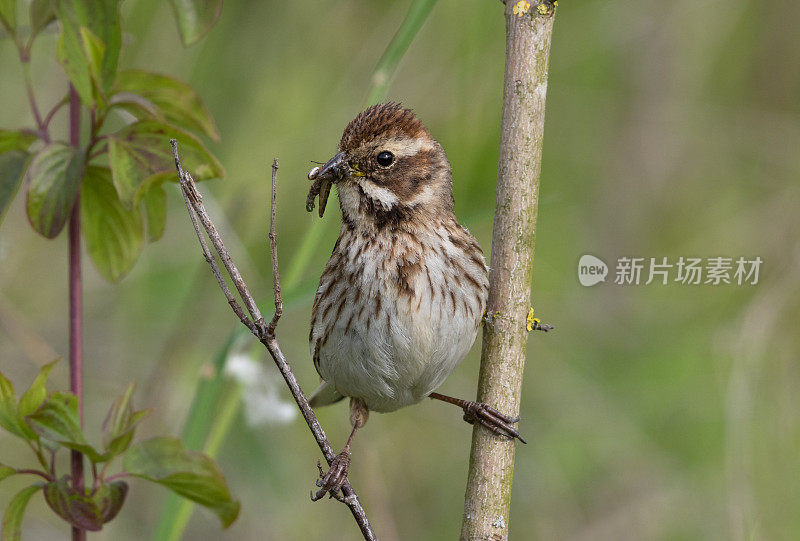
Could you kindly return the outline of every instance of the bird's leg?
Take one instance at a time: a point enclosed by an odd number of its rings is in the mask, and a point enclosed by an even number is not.
[[[503,414],[485,403],[464,400],[436,393],[430,393],[429,398],[438,400],[453,404],[463,409],[464,413],[464,420],[472,424],[476,421],[494,433],[512,439],[518,439],[523,443],[527,443],[521,436],[518,431],[513,425],[519,421],[519,417],[513,418]]]
[[[347,479],[351,457],[350,446],[357,429],[363,427],[368,418],[369,412],[362,399],[351,398],[350,405],[350,420],[353,428],[342,451],[332,460],[328,471],[324,472],[318,459],[319,478],[316,482],[316,486],[320,487],[317,492],[310,495],[313,502],[322,498],[327,493],[337,499],[341,499],[340,490]]]
[[[319,478],[316,482],[316,486],[321,488],[314,494],[312,491],[311,500],[316,501],[322,498],[327,492],[332,497],[340,498],[339,491],[346,480],[349,472],[349,466],[351,458],[350,449],[350,444],[358,426],[353,426],[352,430],[345,446],[341,452],[333,459],[327,472],[323,471],[320,460],[318,460],[317,465],[319,472]]]

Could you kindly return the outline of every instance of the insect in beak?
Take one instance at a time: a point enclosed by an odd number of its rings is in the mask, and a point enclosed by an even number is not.
[[[343,152],[339,152],[331,159],[326,163],[320,167],[314,167],[308,174],[308,179],[314,181],[311,186],[307,197],[306,208],[309,213],[313,210],[315,197],[319,196],[319,217],[323,216],[332,184],[344,178],[348,174],[349,167],[344,160],[345,156]]]

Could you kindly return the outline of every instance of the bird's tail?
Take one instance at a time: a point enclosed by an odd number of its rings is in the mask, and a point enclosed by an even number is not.
[[[335,387],[327,382],[323,381],[319,387],[313,392],[309,398],[309,403],[314,410],[319,407],[329,405],[337,402],[343,399],[344,395],[340,394],[335,388]]]

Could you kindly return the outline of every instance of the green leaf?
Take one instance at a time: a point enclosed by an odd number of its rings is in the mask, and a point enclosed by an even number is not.
[[[31,32],[34,37],[47,27],[52,22],[56,20],[55,5],[55,0],[33,0],[30,5],[30,16]]]
[[[148,411],[135,412],[132,405],[131,398],[135,388],[132,382],[123,394],[116,398],[109,411],[103,424],[103,443],[108,455],[112,457],[117,456],[125,451],[129,446],[132,440],[135,428],[139,421],[147,415]]]
[[[26,417],[26,422],[41,436],[53,441],[70,441],[85,442],[80,426],[78,398],[70,392],[54,392],[38,410]]]
[[[47,483],[44,487],[43,495],[49,507],[59,516],[72,525],[90,531],[100,531],[103,525],[113,519],[119,512],[125,500],[128,490],[128,484],[122,481],[116,481],[109,484],[101,483],[93,493],[87,488],[83,494],[75,490],[70,484],[66,476],[57,481]]]
[[[140,211],[135,208],[127,209],[120,200],[112,183],[111,172],[107,167],[91,166],[87,168],[81,192],[81,220],[88,251],[96,267],[103,277],[112,282],[120,281],[134,265],[142,251],[144,240],[144,227]]]
[[[126,70],[119,73],[112,91],[132,94],[138,96],[157,107],[167,121],[181,127],[202,132],[215,140],[219,140],[219,134],[210,113],[200,98],[189,85],[172,77],[140,70]]]
[[[216,23],[220,15],[222,7],[222,0],[171,0],[174,15],[175,15],[182,41],[185,46],[192,45],[201,39]]]
[[[124,392],[114,400],[104,420],[102,429],[103,435],[103,444],[107,448],[114,438],[127,430],[134,412],[132,402],[132,398],[135,388],[135,383],[131,382]]]
[[[121,455],[127,450],[131,443],[135,432],[135,428],[143,418],[149,414],[150,410],[142,410],[133,413],[131,419],[130,423],[127,429],[111,440],[107,448],[107,455],[111,458]]]
[[[95,503],[100,510],[102,521],[104,524],[110,521],[117,516],[123,505],[129,489],[128,485],[123,481],[115,481],[109,484],[102,484],[98,489],[92,498]]]
[[[0,372],[0,427],[11,433],[23,438],[27,439],[27,435],[21,426],[18,413],[17,399],[14,391],[13,384]]]
[[[146,195],[150,190],[160,186],[167,182],[171,182],[175,184],[179,183],[177,172],[172,170],[166,170],[159,173],[153,174],[142,182],[137,191],[134,201],[137,204],[143,201]]]
[[[84,55],[82,43],[79,36],[78,27],[74,27],[62,17],[62,30],[57,41],[56,56],[58,61],[64,69],[67,76],[87,108],[94,108],[94,95],[88,60]]]
[[[84,170],[84,154],[80,150],[62,143],[50,143],[34,156],[26,175],[28,186],[27,201],[26,205],[28,217],[33,227],[41,234],[48,238],[54,238],[62,229],[70,215]]]
[[[102,64],[105,52],[105,45],[97,36],[93,34],[91,30],[85,27],[80,27],[79,31],[84,54],[88,61],[89,72],[92,78],[98,85],[102,85]]]
[[[12,150],[27,151],[31,144],[37,140],[36,136],[30,133],[19,131],[0,129],[0,154]]]
[[[16,28],[16,4],[17,0],[0,0],[0,21],[12,34]]]
[[[156,110],[145,111],[152,117],[162,118],[181,127],[202,132],[215,140],[219,140],[219,134],[210,113],[201,99],[190,86],[174,78],[164,75],[138,70],[129,70],[120,72],[113,91],[120,94],[136,96],[138,100],[153,105]],[[136,110],[131,113],[136,114]]]
[[[43,493],[46,503],[56,514],[75,527],[90,531],[98,531],[102,529],[103,519],[99,506],[89,495],[80,493],[71,487],[66,475],[59,480],[47,483],[44,487]]]
[[[91,72],[91,64],[80,28],[86,27],[104,47],[99,64],[99,78],[98,91],[102,94],[109,90],[115,78],[121,45],[121,33],[118,0],[60,0],[57,4],[58,17],[61,23],[62,29],[58,44],[57,55],[71,81],[80,95],[83,102],[90,108],[94,102]],[[96,50],[96,44],[90,45],[89,50]]]
[[[111,167],[113,182],[120,199],[127,208],[132,208],[137,191],[147,177],[151,176],[154,169],[165,167],[158,159],[158,155],[151,153],[149,146],[139,144],[135,141],[131,141],[110,137],[108,141],[108,147],[109,163]]]
[[[17,473],[15,469],[3,464],[0,464],[0,481],[1,481]]]
[[[18,413],[20,425],[26,433],[29,439],[34,440],[38,439],[38,435],[31,430],[27,425],[24,418],[29,415],[34,413],[42,404],[47,396],[46,382],[50,372],[58,361],[58,359],[41,367],[40,371],[29,388],[21,397],[18,406]]]
[[[15,196],[20,184],[28,162],[29,156],[26,151],[38,138],[34,135],[26,132],[0,129],[0,225],[2,223],[6,209]]]
[[[212,459],[203,454],[187,450],[179,439],[166,437],[147,440],[133,445],[124,456],[123,467],[129,474],[164,485],[172,491],[213,511],[220,519],[224,527],[231,525],[238,515],[240,505],[238,501],[233,500],[222,474]]]
[[[42,366],[33,382],[27,391],[21,396],[18,408],[20,417],[24,417],[33,413],[38,409],[47,397],[46,382],[50,373],[59,360],[58,359]]]
[[[133,206],[138,192],[151,176],[158,173],[170,173],[177,177],[169,140],[173,138],[178,140],[185,167],[189,170],[198,181],[218,177],[224,177],[224,169],[217,159],[210,153],[199,139],[184,130],[163,122],[146,120],[129,125],[109,137],[109,159],[112,171],[113,181],[123,203],[127,206]]]
[[[30,428],[42,437],[66,447],[80,452],[86,455],[93,463],[105,462],[109,457],[99,453],[87,443],[82,433],[79,421],[78,406],[78,399],[74,394],[66,392],[56,392],[49,397],[34,414],[28,415],[25,419]]]
[[[191,405],[180,437],[188,449],[200,450],[206,442],[210,442],[213,426],[219,426],[217,422],[223,413],[219,411],[220,400],[238,385],[230,381],[225,374],[225,368],[232,357],[235,346],[247,331],[243,328],[230,333],[224,343],[214,354],[209,375],[198,379]],[[154,534],[154,540],[164,541],[168,540],[177,541],[184,537],[183,533],[195,506],[189,501],[181,498],[175,494],[169,494],[161,508],[160,518]]]
[[[166,192],[160,184],[152,187],[144,193],[142,200],[146,212],[147,220],[147,233],[149,242],[157,241],[163,234],[165,227],[167,215],[166,200]]]
[[[165,163],[156,172],[175,170],[175,165],[169,140],[176,139],[180,145],[181,157],[186,161],[185,166],[193,175],[197,181],[215,178],[224,178],[225,174],[223,166],[198,138],[185,130],[165,122],[151,121],[139,121],[124,128],[117,133],[118,137],[134,141],[142,145],[147,145],[151,152],[159,154]]]
[[[142,96],[137,94],[125,91],[114,91],[114,93],[109,99],[109,108],[117,107],[123,109],[139,119],[153,119],[162,121],[165,120],[161,111],[156,105]]]
[[[44,486],[40,482],[28,487],[17,493],[9,504],[3,517],[2,526],[1,537],[3,541],[19,541],[21,538],[21,529],[24,513],[28,503],[33,494]]]
[[[14,197],[15,197],[28,164],[29,155],[24,152],[13,150],[0,154],[0,224],[2,224],[6,211]]]

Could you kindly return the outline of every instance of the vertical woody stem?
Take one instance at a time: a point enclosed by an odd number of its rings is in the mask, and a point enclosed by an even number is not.
[[[518,414],[527,341],[526,318],[529,311],[544,126],[548,63],[553,25],[552,6],[535,2],[521,16],[513,12],[515,2],[508,0],[505,7],[507,38],[500,150],[491,258],[490,284],[477,399],[513,416]],[[461,536],[462,540],[488,539],[502,541],[507,539],[515,447],[515,442],[500,438],[476,423],[474,428]],[[536,8],[543,8],[544,15]]]

